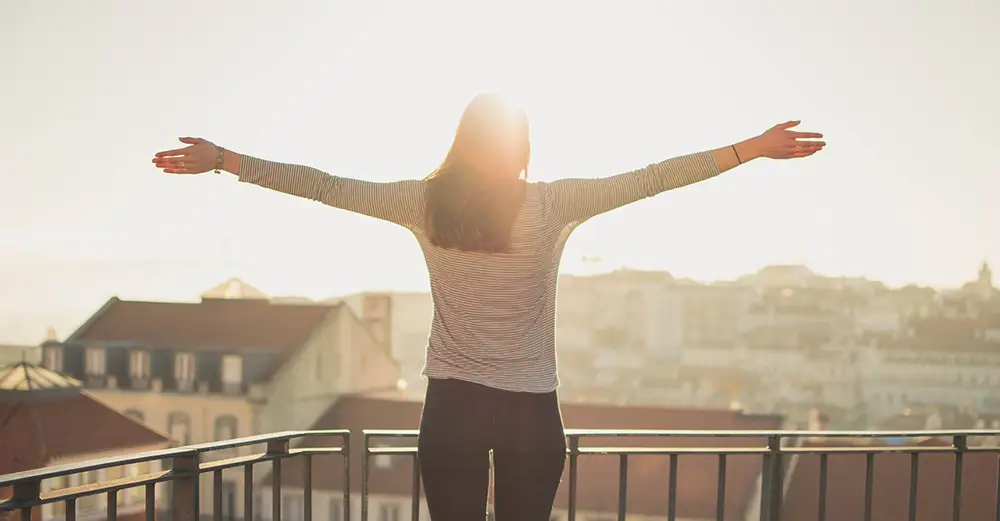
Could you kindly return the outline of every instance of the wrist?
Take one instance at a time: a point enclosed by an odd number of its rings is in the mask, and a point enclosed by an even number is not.
[[[746,163],[754,159],[761,157],[761,151],[758,145],[758,138],[752,138],[733,145],[739,157],[741,163]]]
[[[237,175],[240,173],[240,155],[228,149],[223,149],[222,170]]]

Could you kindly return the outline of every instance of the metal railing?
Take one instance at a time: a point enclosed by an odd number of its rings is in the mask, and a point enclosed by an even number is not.
[[[852,454],[863,459],[863,474],[856,478],[864,483],[863,514],[851,518],[872,521],[878,458],[885,454],[908,455],[909,475],[907,515],[910,521],[918,519],[918,475],[923,455],[951,455],[951,520],[961,521],[963,512],[963,469],[970,454],[1000,454],[1000,446],[975,446],[969,442],[980,438],[1000,439],[1000,431],[932,431],[904,432],[858,431],[765,431],[567,430],[568,449],[566,504],[568,521],[576,521],[580,512],[579,465],[581,457],[601,456],[617,458],[617,519],[624,520],[628,512],[629,464],[635,457],[666,457],[666,478],[662,484],[668,521],[688,516],[679,511],[678,474],[682,458],[714,457],[717,475],[714,515],[715,520],[757,517],[763,521],[781,521],[790,476],[795,473],[795,459],[807,455],[817,459],[816,510],[807,517],[827,521],[830,458]],[[0,518],[6,512],[19,512],[22,521],[32,520],[31,510],[46,504],[65,504],[65,521],[77,521],[77,499],[105,495],[107,520],[114,521],[119,517],[118,494],[129,488],[144,487],[144,518],[149,521],[157,519],[157,483],[172,483],[169,511],[172,521],[194,521],[200,518],[200,477],[212,474],[212,519],[223,521],[223,470],[243,468],[244,484],[243,520],[262,519],[282,520],[282,462],[293,457],[302,457],[302,511],[294,516],[304,521],[313,521],[313,456],[338,455],[343,458],[342,512],[344,521],[351,519],[350,433],[346,430],[284,432],[81,462],[0,476],[0,489],[13,488],[12,498],[0,504]],[[362,521],[367,521],[369,512],[370,458],[381,455],[412,457],[411,519],[419,521],[421,510],[421,482],[417,460],[417,430],[365,430],[363,436],[360,489]],[[154,461],[164,461],[164,469],[140,475],[43,492],[43,480]],[[756,476],[752,499],[741,512],[727,512],[727,467],[739,457],[754,458],[753,471]],[[263,444],[263,453],[209,461],[210,453]],[[315,436],[332,437],[339,446],[292,448],[292,440]],[[255,512],[255,497],[269,487],[271,495],[270,518]],[[997,489],[991,517],[1000,521],[1000,457],[990,467],[996,471]],[[254,464],[269,462],[271,482],[266,486],[254,480]],[[597,446],[594,441],[610,438],[644,446]],[[903,439],[905,443],[865,443],[861,441]],[[381,446],[386,439],[394,439],[406,446]],[[915,440],[938,439],[938,445],[916,444]]]
[[[865,456],[863,521],[872,521],[876,454],[910,454],[909,469],[908,520],[916,521],[918,508],[918,474],[921,454],[954,454],[954,477],[952,485],[951,521],[961,521],[963,468],[966,456],[971,453],[992,453],[1000,456],[1000,447],[969,447],[969,438],[998,438],[1000,431],[971,430],[964,431],[783,431],[611,430],[573,430],[566,430],[568,445],[568,492],[567,513],[568,521],[576,521],[578,508],[578,464],[581,456],[617,456],[619,461],[617,520],[624,521],[627,513],[628,469],[630,456],[660,456],[668,458],[667,520],[678,520],[677,504],[678,464],[681,456],[716,455],[718,476],[714,520],[726,520],[726,467],[731,456],[759,456],[759,520],[764,521],[780,521],[784,504],[789,459],[804,454],[819,455],[818,505],[815,520],[826,521],[829,463],[830,456],[852,454]],[[407,455],[413,457],[412,498],[412,521],[419,521],[421,488],[415,442],[408,446],[372,447],[372,441],[389,438],[417,440],[418,430],[365,430],[361,485],[361,521],[368,521],[369,459],[377,455]],[[745,446],[674,446],[638,447],[582,446],[582,440],[598,438],[679,439],[709,439],[732,438],[761,440],[760,444]],[[906,439],[909,444],[849,444],[845,441]],[[995,509],[995,520],[1000,521],[1000,458],[998,458]],[[947,440],[939,446],[916,445],[914,441],[927,439]],[[741,512],[739,517],[749,519],[750,512]]]
[[[106,520],[114,521],[118,518],[118,494],[126,489],[145,487],[144,517],[146,521],[155,521],[158,514],[156,484],[166,482],[172,485],[169,513],[172,521],[197,521],[200,517],[200,476],[209,473],[213,474],[213,521],[223,521],[223,470],[243,467],[244,495],[243,520],[254,520],[254,464],[267,462],[271,463],[272,521],[281,521],[282,461],[294,457],[303,457],[304,519],[311,520],[312,494],[312,460],[313,456],[340,455],[343,459],[344,496],[343,500],[344,519],[349,519],[350,505],[350,443],[348,430],[327,430],[322,431],[290,431],[132,454],[44,468],[0,476],[0,489],[7,487],[14,489],[10,499],[0,504],[0,517],[7,512],[20,512],[22,521],[31,521],[32,509],[48,504],[65,503],[65,521],[77,521],[77,499],[104,494],[106,498]],[[136,476],[43,492],[42,480],[83,474],[89,472],[155,461],[163,462],[164,469]],[[340,438],[339,447],[292,449],[292,440],[317,436]],[[207,461],[211,453],[255,445],[265,445],[264,453]]]

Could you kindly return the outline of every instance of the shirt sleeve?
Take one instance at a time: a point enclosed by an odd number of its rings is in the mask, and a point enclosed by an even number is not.
[[[669,159],[637,170],[603,178],[588,179],[570,178],[548,183],[548,192],[552,215],[566,225],[575,226],[592,217],[654,195],[714,177],[720,173],[711,152],[707,151]]]
[[[274,162],[243,155],[240,161],[239,180],[283,193],[320,202],[327,205],[394,223],[412,229],[422,226],[424,218],[424,182],[419,180],[409,180],[390,182],[372,182],[331,175],[311,167]]]

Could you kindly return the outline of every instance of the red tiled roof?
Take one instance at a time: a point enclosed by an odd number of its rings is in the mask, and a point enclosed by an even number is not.
[[[721,410],[693,410],[564,403],[562,407],[564,423],[567,428],[755,430],[780,428],[781,418],[773,416],[747,416],[735,411]],[[313,429],[348,429],[357,437],[363,429],[415,429],[419,424],[421,406],[419,402],[358,397],[345,397],[340,400],[315,423]],[[690,455],[679,458],[677,518],[714,518],[716,509],[717,456]],[[629,464],[628,511],[635,514],[666,515],[669,463],[667,456],[630,456]],[[618,460],[617,456],[584,456],[579,459],[578,508],[583,511],[613,511],[617,510]],[[730,456],[727,461],[726,484],[726,519],[744,519],[743,512],[753,493],[761,461],[760,456]],[[764,439],[687,438],[677,439],[606,438],[584,441],[583,446],[609,445],[620,446],[705,446],[722,447],[744,445],[764,446]],[[390,470],[371,466],[370,491],[374,494],[409,495],[412,489],[412,459],[399,457]],[[314,466],[313,486],[319,489],[338,490],[342,488],[342,468],[336,459]],[[283,487],[302,487],[301,461],[296,458],[286,462],[283,472]],[[360,441],[353,443],[352,487],[360,488],[360,464],[363,445]],[[566,509],[568,502],[568,473],[556,499],[556,507]],[[323,446],[337,443],[336,439],[310,438],[306,446]]]
[[[245,348],[249,347],[293,350],[304,344],[338,307],[329,305],[275,304],[265,300],[253,299],[205,299],[197,303],[184,303],[125,301],[113,298],[66,341],[68,342],[109,341],[134,342],[150,346],[196,348]]]
[[[827,493],[827,521],[855,521],[864,518],[866,458],[864,454],[831,454],[828,460]],[[872,519],[880,521],[907,521],[909,512],[910,466],[911,455],[902,453],[876,454],[873,481]],[[961,516],[962,521],[994,521],[998,486],[998,454],[979,452],[964,454],[962,481]],[[927,454],[919,456],[918,479],[917,521],[939,521],[952,518],[955,459],[954,454]],[[819,500],[819,454],[802,454],[794,471],[784,499],[782,520],[817,519]],[[941,442],[929,441],[922,445],[941,445]],[[823,446],[832,445],[824,441]]]
[[[166,437],[119,413],[82,391],[61,389],[35,392],[0,392],[0,474],[13,473],[45,466],[54,458],[130,449],[170,443]]]

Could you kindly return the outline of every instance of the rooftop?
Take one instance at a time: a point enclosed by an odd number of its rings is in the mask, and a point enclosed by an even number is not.
[[[83,457],[96,454],[140,448],[170,442],[165,436],[119,413],[95,399],[81,389],[77,381],[46,369],[24,362],[0,368],[0,474],[10,473],[47,466],[55,459],[69,457]]]

